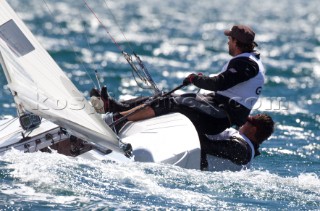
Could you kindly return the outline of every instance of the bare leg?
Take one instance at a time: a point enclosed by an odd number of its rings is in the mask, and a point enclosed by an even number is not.
[[[147,106],[147,107],[139,111],[138,111],[132,115],[127,118],[130,121],[137,121],[150,118],[155,117],[155,113],[153,109],[149,106]],[[140,105],[127,111],[121,112],[119,113],[123,116],[124,116],[138,109],[141,109],[139,108],[145,105],[143,104],[141,105]]]

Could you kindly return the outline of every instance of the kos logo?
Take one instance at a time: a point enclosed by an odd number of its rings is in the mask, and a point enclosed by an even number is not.
[[[262,88],[263,87],[258,87],[256,90],[256,94],[259,95],[261,94]]]

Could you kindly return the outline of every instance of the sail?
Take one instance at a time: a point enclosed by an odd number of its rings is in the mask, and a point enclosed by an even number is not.
[[[55,123],[67,129],[79,137],[116,151],[122,152],[119,147],[117,135],[109,128],[95,111],[82,94],[69,79],[44,48],[43,48],[30,31],[5,0],[0,0],[0,60],[8,82],[8,86],[13,94],[17,105],[30,112],[34,113]]]

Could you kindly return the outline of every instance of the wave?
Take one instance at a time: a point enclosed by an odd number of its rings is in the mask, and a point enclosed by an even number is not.
[[[148,209],[152,208],[159,209],[185,209],[190,208],[205,209],[234,207],[240,205],[249,208],[257,205],[261,208],[270,208],[277,203],[277,207],[310,208],[319,206],[320,188],[320,179],[315,173],[302,173],[295,177],[283,176],[263,170],[253,170],[237,172],[203,172],[195,170],[188,170],[177,167],[162,164],[136,163],[125,164],[108,161],[100,162],[68,157],[55,153],[49,154],[40,152],[31,154],[23,153],[14,150],[7,153],[1,157],[1,178],[6,181],[0,192],[0,198],[7,197],[11,200],[5,203],[8,207],[13,203],[17,205],[26,206],[25,201],[28,201],[28,207],[47,206],[53,206],[57,208],[69,208],[73,207],[84,208],[102,207],[126,209]]]

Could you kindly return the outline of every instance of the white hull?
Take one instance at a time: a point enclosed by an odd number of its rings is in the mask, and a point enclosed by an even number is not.
[[[157,162],[166,163],[179,166],[184,168],[195,169],[200,169],[200,144],[196,130],[190,120],[181,114],[176,113],[162,116],[151,119],[133,123],[126,124],[120,132],[120,136],[123,141],[131,144],[133,148],[133,153],[135,161],[144,162]]]
[[[81,146],[79,150],[73,154],[69,152],[74,147],[68,136],[61,131],[60,127],[44,119],[41,125],[29,133],[25,133],[25,139],[21,133],[24,132],[21,127],[18,119],[2,120],[0,128],[0,155],[13,148],[20,151],[27,152],[47,151],[48,147],[52,150],[56,149],[59,153],[71,156],[77,156],[88,159],[99,160],[112,160],[120,162],[130,162],[134,161],[141,162],[147,162],[164,163],[179,166],[183,168],[194,169],[200,169],[200,145],[197,133],[193,125],[185,116],[176,113],[138,122],[131,122],[126,124],[121,131],[119,135],[123,141],[132,145],[133,151],[132,150],[133,158],[128,158],[117,152],[111,151],[105,148],[97,147],[93,143],[81,142]],[[73,145],[79,146],[79,143]]]
[[[16,149],[20,151],[29,152],[35,152],[51,145],[59,142],[69,138],[67,136],[60,133],[60,127],[46,120],[42,120],[41,126],[36,128],[30,132],[26,132],[20,127],[19,119],[15,118],[16,119],[2,120],[0,122],[1,126],[0,127],[0,155],[11,149]]]

